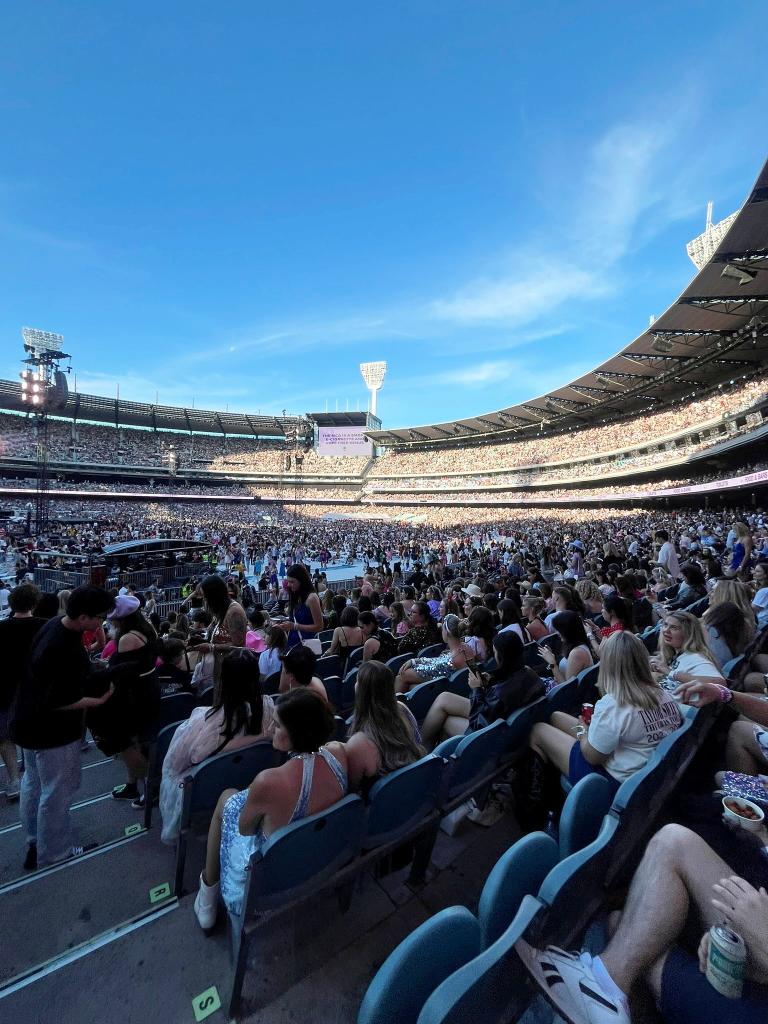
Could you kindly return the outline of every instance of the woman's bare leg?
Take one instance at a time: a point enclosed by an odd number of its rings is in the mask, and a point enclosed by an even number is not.
[[[410,668],[411,662],[406,662],[401,668],[396,677],[395,682],[395,693],[405,693],[413,686],[423,681],[416,671]]]
[[[760,755],[760,750],[754,736],[755,723],[745,720],[733,722],[728,734],[726,748],[726,764],[729,770],[751,775],[756,775],[765,770],[766,766]]]
[[[570,753],[576,738],[575,733],[568,734],[558,727],[545,723],[537,723],[532,729],[530,741],[530,746],[543,760],[552,764],[564,775],[568,775],[569,767]]]
[[[236,793],[236,789],[231,788],[224,791],[221,795],[216,806],[209,828],[207,843],[206,860],[203,876],[203,880],[207,886],[213,885],[220,880],[220,853],[223,809],[227,800]]]
[[[464,729],[466,729],[471,705],[469,699],[453,693],[444,692],[436,698],[429,710],[421,728],[422,739],[426,743],[432,742],[438,738],[445,728],[446,721],[452,716],[461,717],[464,721]]]
[[[123,761],[126,766],[129,784],[135,784],[138,780],[146,777],[148,769],[148,765],[147,760],[138,747],[129,747],[117,756]]]

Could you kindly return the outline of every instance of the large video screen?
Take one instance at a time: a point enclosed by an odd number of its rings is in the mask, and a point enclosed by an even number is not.
[[[317,454],[321,456],[355,456],[372,457],[372,442],[365,436],[364,427],[319,427],[318,433]]]

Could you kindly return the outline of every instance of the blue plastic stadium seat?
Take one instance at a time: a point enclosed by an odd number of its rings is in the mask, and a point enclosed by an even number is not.
[[[198,699],[195,694],[182,692],[161,698],[158,731],[170,724],[188,719],[197,705]]]
[[[376,782],[369,793],[368,801],[369,805],[362,847],[366,850],[407,837],[415,827],[436,809],[438,802],[445,763],[441,757],[431,754],[414,763],[387,774]]]
[[[360,665],[363,659],[363,647],[359,646],[351,649],[349,652],[346,663],[346,667],[347,671]]]
[[[464,668],[449,675],[449,686],[450,692],[458,693],[460,695],[469,696],[471,691],[468,682],[469,672],[467,668]]]
[[[175,880],[175,891],[177,896],[182,895],[186,854],[189,835],[193,828],[201,826],[207,827],[222,792],[229,788],[242,790],[248,787],[256,775],[261,771],[279,764],[284,757],[272,746],[271,741],[259,741],[230,751],[226,751],[208,758],[191,770],[181,783],[184,791],[177,849]]]
[[[444,643],[440,642],[425,647],[420,650],[417,655],[419,657],[435,657],[445,652],[446,646]]]
[[[415,685],[407,694],[401,695],[404,702],[419,723],[423,721],[437,696],[448,689],[448,680],[444,677]]]
[[[534,724],[546,720],[549,714],[549,704],[546,696],[542,696],[531,703],[513,712],[506,721],[509,730],[507,738],[507,753],[513,756],[526,750],[530,733]]]
[[[262,685],[262,691],[265,695],[274,696],[278,694],[280,681],[282,673],[280,669],[279,671],[273,673],[265,679]]]
[[[559,859],[558,845],[552,837],[542,832],[533,832],[521,838],[501,856],[488,876],[479,899],[478,914],[481,930],[482,949],[486,949],[502,935],[518,912],[521,902],[526,895],[537,893],[543,880]]]
[[[148,771],[145,784],[145,804],[144,825],[148,830],[151,826],[153,801],[158,797],[162,773],[162,765],[176,730],[183,722],[177,721],[163,727],[158,733],[157,738],[150,748]]]
[[[411,653],[406,653],[404,654],[395,656],[387,660],[386,664],[392,671],[396,676],[403,664],[415,657],[415,654]]]
[[[443,794],[440,799],[443,806],[454,801],[463,794],[470,795],[480,782],[502,763],[504,753],[507,749],[509,729],[505,721],[499,720],[483,729],[462,736],[450,757]]]
[[[559,825],[559,845],[561,858],[567,857],[591,843],[597,835],[603,819],[610,809],[617,787],[615,783],[599,774],[593,773],[586,776],[571,788],[561,813]]]
[[[515,944],[523,935],[540,910],[540,903],[531,895],[524,897],[520,908],[509,926],[495,941],[476,957],[460,967],[434,989],[418,1015],[417,1024],[495,1024],[518,1021],[532,997],[524,967],[514,951]]]
[[[317,660],[315,672],[316,676],[323,680],[329,676],[342,674],[343,666],[341,658],[337,655],[325,655]]]
[[[434,989],[461,966],[474,958],[480,950],[480,927],[475,917],[464,907],[450,907],[434,915],[405,938],[384,962],[369,985],[358,1013],[357,1024],[414,1024],[421,1009]]]
[[[555,686],[547,695],[549,709],[547,719],[555,712],[559,711],[574,715],[579,708],[579,682],[578,677],[573,677]]]
[[[724,678],[730,681],[735,679],[744,662],[744,655],[739,655],[726,663],[723,667],[722,671]]]

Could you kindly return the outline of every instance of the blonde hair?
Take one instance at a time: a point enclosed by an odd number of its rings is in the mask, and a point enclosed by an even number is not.
[[[736,534],[740,538],[751,538],[751,529],[745,522],[741,521],[734,522],[733,528]]]
[[[710,595],[708,608],[703,617],[706,623],[711,611],[719,605],[729,601],[734,604],[743,612],[747,624],[754,630],[755,613],[752,607],[750,593],[746,583],[735,580],[719,579]]]
[[[576,582],[575,589],[584,602],[591,600],[603,601],[603,594],[592,580],[586,579],[582,579]]]
[[[66,614],[66,606],[72,590],[67,589],[63,589],[57,592],[58,606],[57,616],[62,616]]]
[[[640,639],[629,631],[620,631],[610,635],[602,645],[598,681],[598,686],[603,693],[613,696],[618,705],[635,707],[644,710],[651,710],[658,706],[662,691],[652,674],[648,652]]]
[[[678,652],[663,640],[663,627],[660,636],[659,650],[664,660],[668,665],[680,654],[689,652],[696,653],[714,663],[711,653],[707,644],[705,634],[700,620],[691,613],[684,611],[670,611],[665,616],[665,620],[674,619],[680,623],[683,634],[683,644]]]

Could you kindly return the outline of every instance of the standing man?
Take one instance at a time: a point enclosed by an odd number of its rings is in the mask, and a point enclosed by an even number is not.
[[[665,569],[672,579],[676,581],[680,580],[680,568],[677,553],[674,544],[671,542],[669,533],[665,530],[656,530],[655,535],[655,539],[662,542],[657,558],[656,565]]]
[[[52,619],[42,627],[33,640],[26,674],[18,690],[15,711],[11,725],[11,739],[23,748],[25,769],[21,786],[21,822],[27,833],[28,849],[24,867],[33,870],[82,852],[82,848],[73,845],[70,811],[72,799],[80,785],[81,765],[81,745],[84,709],[104,704],[114,691],[112,687],[101,697],[86,696],[86,686],[92,667],[81,638],[84,632],[97,630],[114,604],[112,596],[98,586],[86,585],[74,589],[67,600],[65,616]]]

